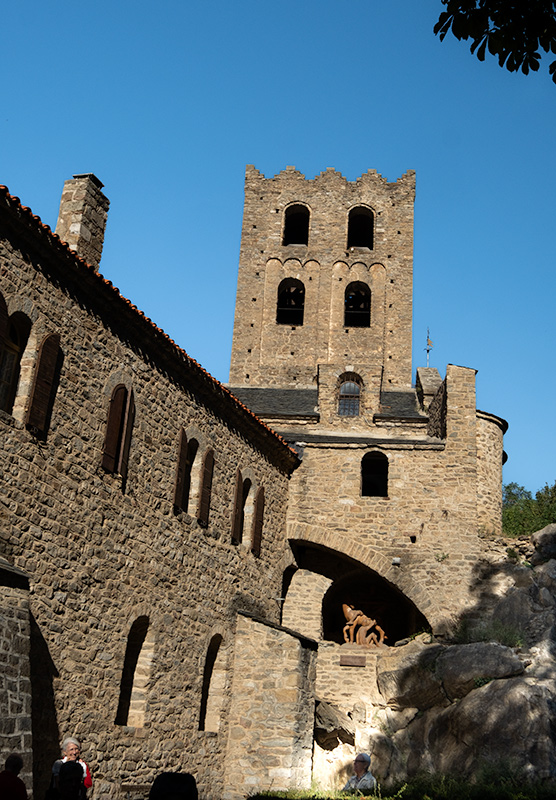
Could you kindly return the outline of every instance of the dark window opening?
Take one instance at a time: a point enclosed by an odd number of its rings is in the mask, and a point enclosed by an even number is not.
[[[182,428],[180,432],[180,437],[174,496],[174,512],[180,510],[187,512],[189,507],[189,503],[191,488],[191,478],[192,470],[198,450],[198,443],[196,439],[188,440],[185,432]]]
[[[244,480],[240,470],[238,469],[236,475],[236,481],[232,527],[232,544],[240,544],[243,540],[245,521],[246,506],[251,488],[251,481],[247,478]]]
[[[199,524],[204,527],[208,526],[210,510],[211,496],[214,465],[214,451],[209,448],[205,453],[201,470],[201,479],[200,492],[197,516]]]
[[[119,702],[115,722],[118,725],[127,725],[130,709],[134,681],[137,665],[146,636],[149,624],[149,618],[145,616],[141,616],[132,625],[129,633],[121,679]]]
[[[255,499],[254,505],[253,526],[251,551],[255,556],[259,557],[261,552],[261,547],[263,530],[264,512],[264,505],[265,501],[264,492],[264,487],[260,486],[258,490]]]
[[[211,689],[211,681],[216,661],[220,646],[223,640],[222,636],[217,634],[211,640],[207,652],[203,675],[199,723],[199,731],[209,730],[213,731],[216,727],[210,723],[206,728],[207,718],[207,710],[209,699],[209,693]]]
[[[132,389],[128,390],[123,384],[119,384],[112,392],[108,414],[105,440],[103,450],[102,466],[109,472],[118,473],[122,476],[122,487],[124,491],[127,477],[129,456],[132,432],[135,416],[134,394]]]
[[[365,283],[359,282],[352,282],[346,288],[345,292],[344,327],[370,327],[371,305],[371,293],[369,288]]]
[[[305,205],[296,204],[288,207],[285,212],[283,241],[282,244],[286,246],[291,244],[308,245],[310,211]]]
[[[26,346],[31,328],[31,321],[23,314],[17,311],[9,319],[4,299],[0,296],[0,408],[10,414],[12,413],[19,381],[21,359]]]
[[[373,212],[370,209],[363,207],[357,207],[350,210],[348,220],[348,240],[347,244],[348,248],[353,247],[362,247],[373,248],[374,222]]]
[[[292,278],[282,280],[278,288],[277,309],[276,320],[277,324],[296,325],[303,325],[304,313],[305,291],[304,285],[300,280]]]
[[[361,464],[361,496],[388,497],[388,459],[385,454],[378,452],[369,452],[363,458]]]
[[[345,380],[341,383],[339,391],[338,412],[339,416],[358,416],[360,412],[360,384],[354,379]]]
[[[49,427],[63,360],[63,356],[60,346],[60,336],[56,334],[49,334],[43,340],[40,347],[36,366],[30,403],[26,419],[26,425],[37,435],[45,437]]]

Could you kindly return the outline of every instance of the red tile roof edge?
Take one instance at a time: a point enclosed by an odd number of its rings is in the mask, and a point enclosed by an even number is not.
[[[115,286],[75,251],[43,222],[39,216],[34,214],[30,208],[22,204],[20,198],[11,194],[6,186],[0,183],[0,191],[12,205],[28,217],[28,222],[37,225],[51,240],[52,245],[64,250],[81,267],[87,268],[91,275],[113,291],[118,298],[123,302],[146,323],[150,325],[159,335],[163,336],[180,357],[186,360],[192,368],[199,371],[204,379],[213,383],[215,388],[227,396],[235,405],[252,418],[263,428],[279,441],[298,460],[299,456],[282,437],[261,420],[226,387],[206,370],[160,328],[128,299],[121,294]]]

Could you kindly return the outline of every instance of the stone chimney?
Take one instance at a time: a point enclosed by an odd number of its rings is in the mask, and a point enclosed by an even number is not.
[[[66,243],[98,271],[102,253],[109,201],[101,191],[103,184],[93,173],[73,175],[73,179],[65,181],[61,199],[58,219],[56,227],[56,232]]]

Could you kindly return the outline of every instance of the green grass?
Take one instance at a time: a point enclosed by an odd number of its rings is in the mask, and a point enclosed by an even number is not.
[[[556,782],[528,782],[521,773],[504,764],[490,764],[485,762],[484,766],[479,769],[473,781],[459,777],[444,775],[422,775],[387,789],[378,789],[376,794],[370,796],[381,800],[553,800],[556,795]],[[338,792],[292,790],[281,792],[268,791],[250,795],[248,800],[340,800],[354,796]]]

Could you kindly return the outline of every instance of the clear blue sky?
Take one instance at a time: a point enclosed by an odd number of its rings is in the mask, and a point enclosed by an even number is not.
[[[415,233],[414,366],[424,365],[427,325],[434,344],[431,361],[444,375],[446,362],[477,368],[478,407],[508,419],[506,479],[535,490],[556,480],[555,238],[556,192],[556,88],[544,72],[527,77],[502,71],[493,59],[482,64],[469,54],[468,44],[436,38],[431,31],[441,9],[440,0],[351,0],[302,0],[222,2],[99,0],[91,3],[28,0],[4,5],[2,16],[2,107],[0,127],[0,181],[54,228],[63,181],[74,173],[93,172],[103,181],[111,206],[101,272],[218,379],[227,381],[232,330],[245,164],[252,163],[268,177],[292,163],[309,178],[331,165],[351,180],[373,167],[392,182],[408,169],[417,170]]]

